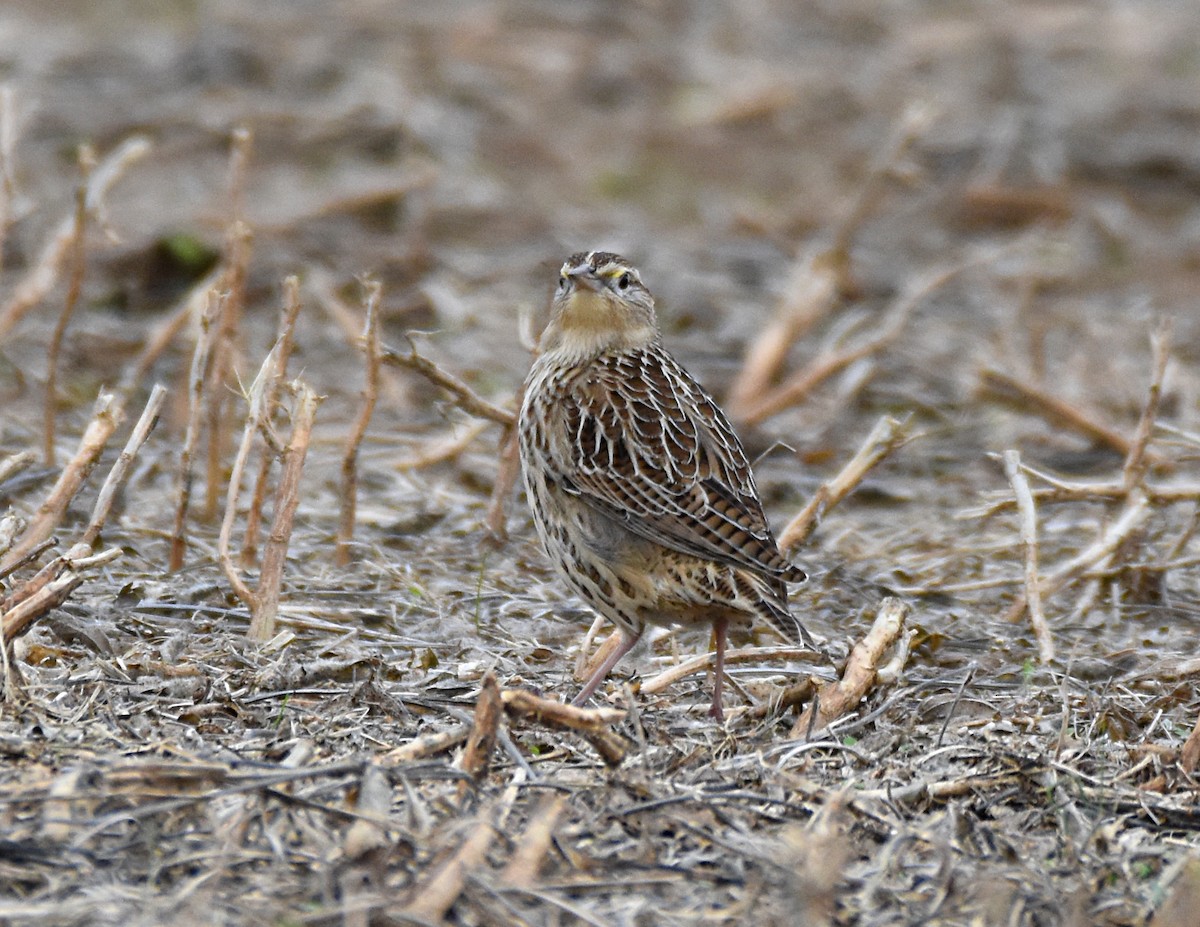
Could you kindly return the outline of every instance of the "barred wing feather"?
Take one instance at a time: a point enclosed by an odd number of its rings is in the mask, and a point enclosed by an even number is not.
[[[806,575],[782,556],[770,531],[755,486],[747,457],[728,420],[703,388],[655,344],[644,350],[600,359],[585,377],[578,378],[550,412],[557,420],[556,465],[565,489],[622,523],[634,533],[675,550],[750,571],[769,579],[800,582]]]

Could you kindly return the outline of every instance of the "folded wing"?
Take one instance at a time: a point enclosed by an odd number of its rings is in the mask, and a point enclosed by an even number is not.
[[[654,345],[645,351],[625,354],[594,366],[552,410],[565,442],[558,443],[555,463],[564,488],[642,537],[684,553],[745,569],[770,579],[799,583],[806,575],[782,556],[766,522],[746,455],[728,420],[700,385]]]

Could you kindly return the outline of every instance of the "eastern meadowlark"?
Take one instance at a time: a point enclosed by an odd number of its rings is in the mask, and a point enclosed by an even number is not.
[[[615,253],[596,251],[572,255],[562,266],[548,324],[540,340],[540,353],[527,379],[519,423],[521,456],[527,493],[540,539],[557,570],[582,600],[621,629],[622,642],[594,673],[574,702],[579,705],[590,698],[613,667],[637,642],[647,625],[712,623],[716,644],[716,667],[711,716],[722,719],[722,685],[728,624],[764,618],[790,639],[816,647],[808,633],[788,612],[786,584],[805,581],[807,574],[782,556],[765,517],[745,451],[728,420],[709,394],[662,346],[653,300],[635,268]]]

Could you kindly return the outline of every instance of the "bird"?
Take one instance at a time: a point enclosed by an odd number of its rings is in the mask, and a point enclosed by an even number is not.
[[[538,342],[536,358],[526,379],[518,424],[519,449],[526,492],[538,536],[554,568],[572,591],[621,631],[620,643],[596,669],[572,704],[586,704],[619,661],[635,646],[648,625],[711,625],[715,642],[715,671],[710,716],[723,722],[722,685],[728,627],[764,619],[788,639],[818,650],[812,636],[789,612],[787,585],[805,582],[807,574],[782,555],[766,518],[746,452],[727,416],[708,392],[664,348],[653,297],[630,261],[608,250],[573,253],[561,266],[548,321]]]

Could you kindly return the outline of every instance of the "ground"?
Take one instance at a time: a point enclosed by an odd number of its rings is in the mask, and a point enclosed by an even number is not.
[[[156,382],[169,389],[162,412],[92,550],[119,550],[15,643],[0,723],[0,922],[16,924],[296,923],[1018,925],[1186,925],[1199,887],[1194,765],[1182,748],[1196,722],[1197,500],[1200,193],[1200,36],[1192,3],[899,3],[501,2],[164,3],[9,0],[0,11],[1,146],[8,174],[0,291],[0,463],[31,451],[38,461],[0,480],[0,506],[33,521],[107,387],[127,406],[124,421],[44,553],[2,580],[9,595],[82,535],[100,486]],[[822,307],[786,346],[779,378],[843,357],[795,401],[761,417],[735,408],[771,520],[780,530],[847,462],[884,415],[904,421],[907,437],[820,521],[795,556],[813,576],[792,601],[835,665],[784,656],[768,630],[735,640],[778,654],[734,667],[728,723],[705,716],[711,681],[701,672],[644,693],[639,685],[709,645],[701,632],[665,634],[625,659],[598,705],[627,710],[604,725],[624,759],[606,765],[595,740],[510,711],[487,769],[460,756],[484,684],[568,699],[589,615],[547,568],[519,489],[507,497],[505,541],[485,527],[503,434],[415,372],[387,365],[360,455],[353,562],[335,562],[344,445],[362,400],[362,278],[380,282],[383,342],[419,351],[495,405],[511,409],[560,261],[573,251],[600,247],[630,256],[657,297],[667,347],[731,407],[753,345],[790,306]],[[278,632],[266,646],[246,640],[250,616],[217,563],[220,514],[250,384],[272,340],[287,276],[297,275],[302,302],[290,370],[320,395],[283,577]],[[168,569],[197,324],[190,320],[141,378],[132,375],[150,337],[211,269],[229,266],[236,217],[250,230],[233,372],[223,384],[229,432],[213,472],[198,461],[183,567]],[[811,675],[833,676],[889,596],[906,607],[912,652],[831,728],[794,729],[795,710],[770,710],[771,695]],[[20,318],[11,311],[61,225],[69,239],[81,143],[103,161],[139,136],[149,148],[116,176],[77,256],[68,249]],[[83,274],[57,367],[54,462],[43,461],[50,348],[78,266]],[[1029,465],[1041,585],[1030,587],[1011,457]],[[1041,588],[1048,639],[1034,633],[1028,589]],[[249,130],[243,167],[231,168],[232,138]]]

